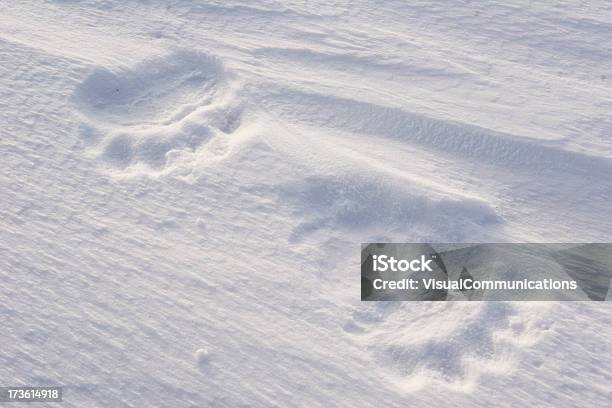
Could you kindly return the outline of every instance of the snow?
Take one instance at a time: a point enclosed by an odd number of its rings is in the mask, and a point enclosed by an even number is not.
[[[65,407],[460,406],[607,406],[612,404],[612,308],[605,302],[481,302],[461,303],[359,302],[360,242],[607,242],[612,233],[612,35],[612,5],[605,1],[409,2],[262,0],[186,1],[51,0],[0,2],[0,273],[0,385],[63,385]]]

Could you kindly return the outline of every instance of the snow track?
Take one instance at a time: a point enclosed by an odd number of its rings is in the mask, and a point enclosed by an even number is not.
[[[130,68],[115,72],[104,69],[97,69],[84,80],[75,91],[73,102],[84,115],[81,131],[82,138],[87,141],[95,139],[95,143],[87,143],[89,149],[115,175],[149,174],[154,176],[165,170],[169,163],[183,160],[185,155],[196,153],[205,145],[218,138],[223,138],[237,130],[241,120],[241,108],[234,98],[235,91],[231,77],[218,59],[205,54],[186,51],[177,51],[165,56],[147,59]]]
[[[611,45],[608,33],[612,8],[605,2],[525,2],[500,3],[447,2],[166,1],[57,0],[0,4],[0,280],[0,385],[63,385],[65,407],[408,406],[610,406],[612,310],[606,303],[372,303],[359,301],[359,251],[361,242],[570,242],[609,241],[612,232]]]

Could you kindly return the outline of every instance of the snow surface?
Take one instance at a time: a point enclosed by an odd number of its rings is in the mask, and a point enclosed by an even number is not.
[[[0,1],[0,9],[0,385],[64,385],[64,407],[223,407],[318,406],[369,407],[612,406],[612,308],[609,303],[579,302],[383,303],[359,302],[360,242],[607,242],[612,234],[612,3],[606,1],[459,1],[151,0]]]

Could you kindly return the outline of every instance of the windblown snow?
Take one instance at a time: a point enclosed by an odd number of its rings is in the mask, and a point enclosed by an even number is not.
[[[610,406],[612,402],[612,307],[604,302],[477,302],[471,303],[363,302],[359,300],[360,242],[608,242],[612,231],[612,3],[605,1],[544,1],[476,2],[471,1],[133,0],[0,1],[0,385],[63,385],[65,407],[371,407]]]

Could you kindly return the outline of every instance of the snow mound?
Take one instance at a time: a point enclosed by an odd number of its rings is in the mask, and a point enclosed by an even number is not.
[[[204,370],[208,368],[210,364],[212,355],[211,354],[207,349],[200,348],[194,353],[195,359],[197,364],[200,369],[200,370]]]

